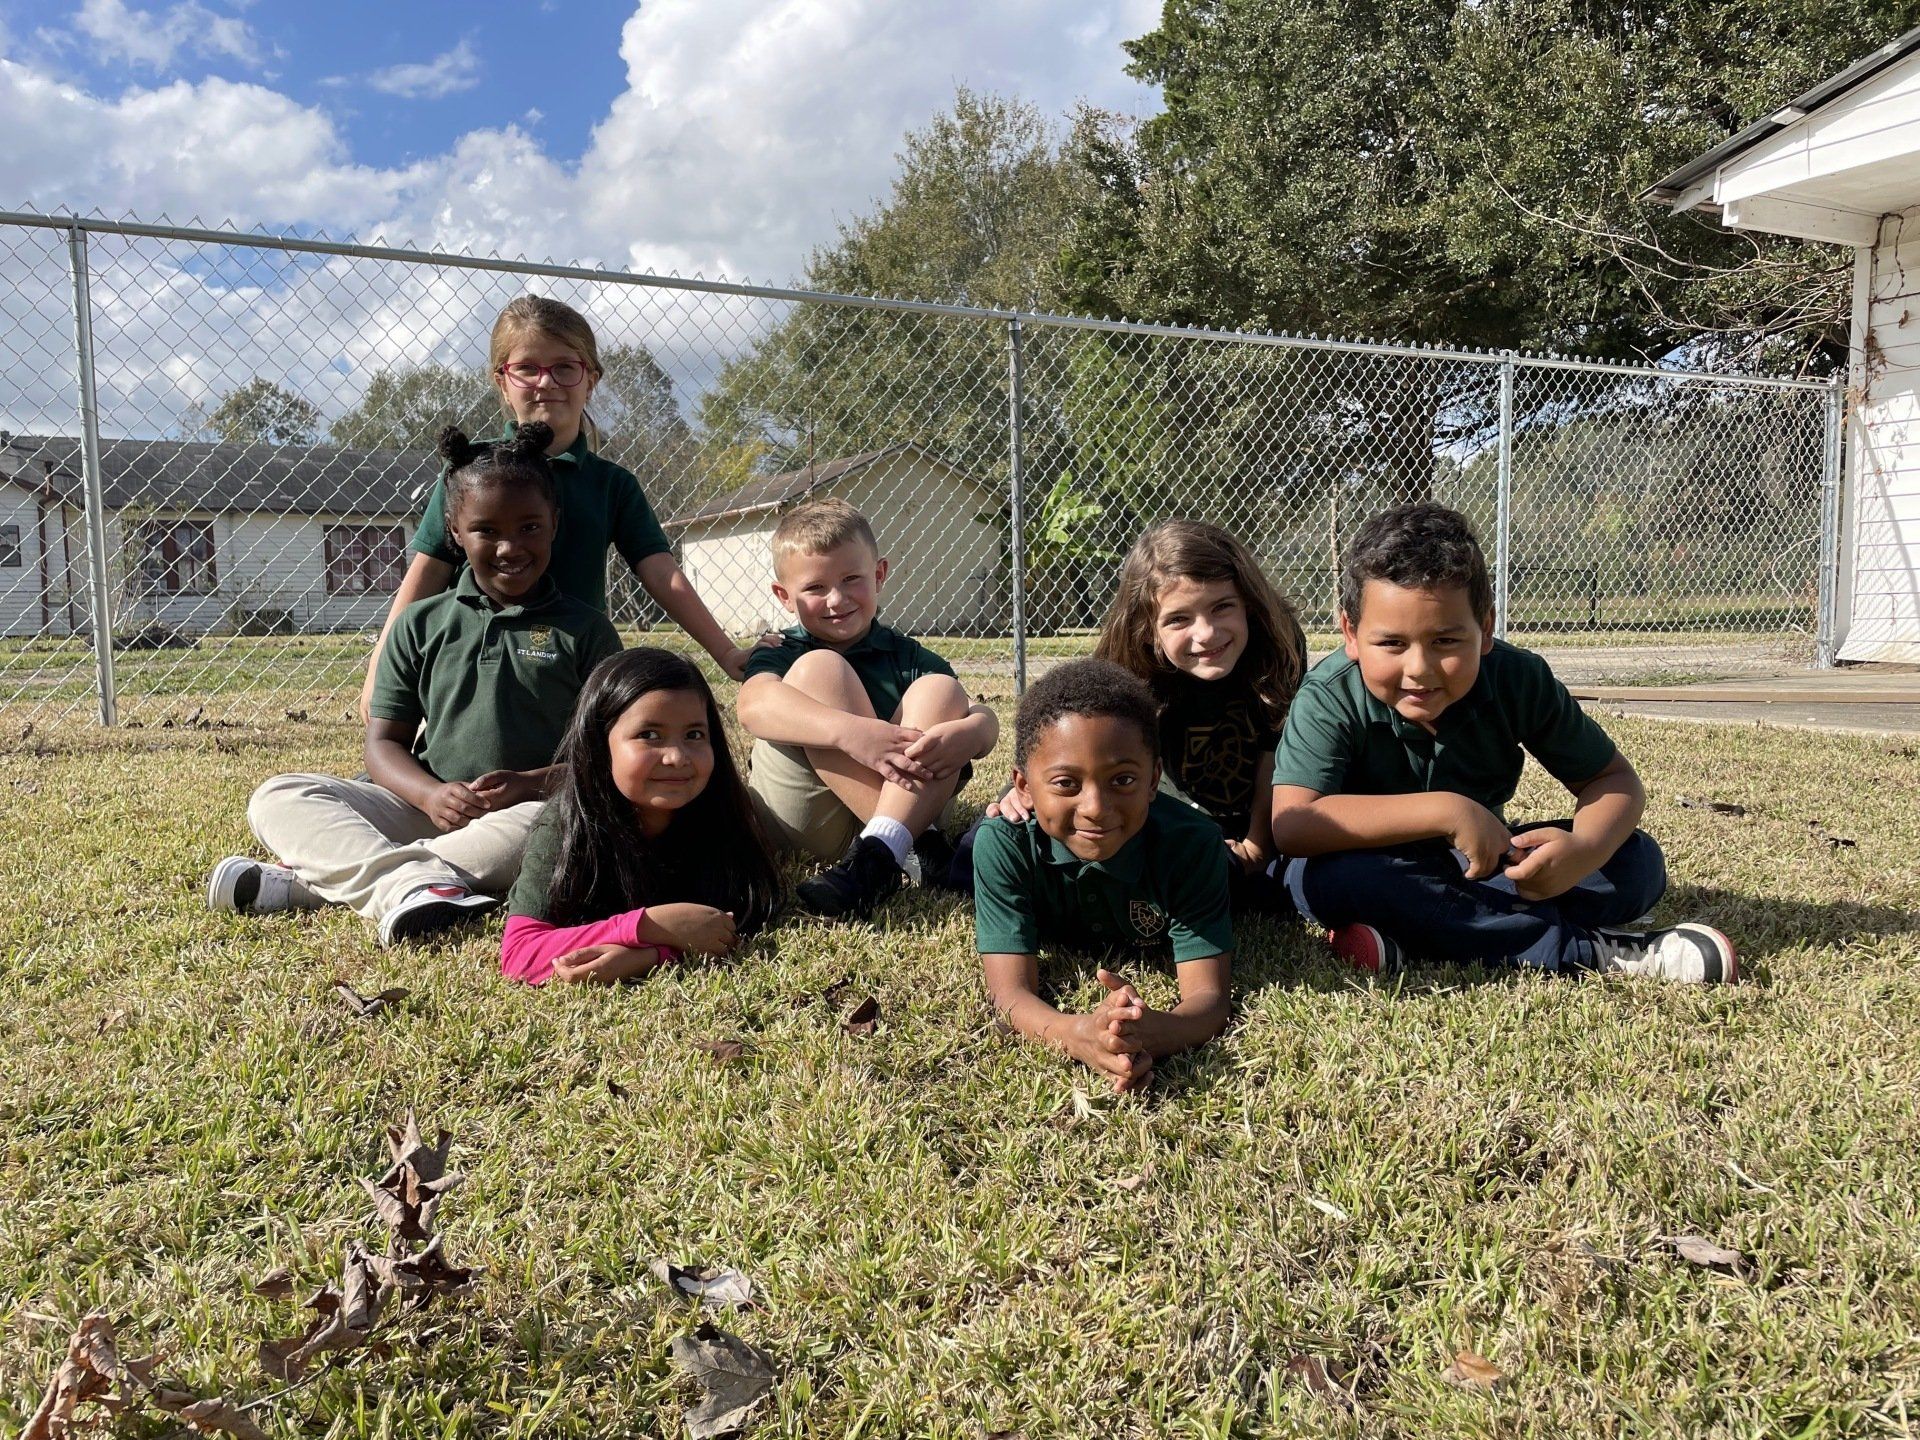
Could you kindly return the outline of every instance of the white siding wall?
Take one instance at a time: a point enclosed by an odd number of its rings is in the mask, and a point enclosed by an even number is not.
[[[941,464],[907,452],[865,468],[816,492],[842,497],[868,517],[890,568],[880,607],[888,623],[917,634],[976,633],[1005,625],[1006,598],[1001,561],[1003,541],[999,525],[975,518],[996,511],[995,496]],[[771,592],[770,538],[778,517],[771,512],[687,528],[682,541],[682,566],[691,582],[728,632],[740,635],[793,623]]]
[[[1860,397],[1850,422],[1845,542],[1848,564],[1841,600],[1843,625],[1841,659],[1920,663],[1920,211],[1885,220],[1868,268],[1864,314],[1866,360],[1856,381]]]
[[[325,529],[332,523],[360,523],[361,518],[294,515],[207,516],[215,545],[215,594],[131,597],[123,582],[114,598],[117,628],[124,630],[155,622],[192,633],[228,628],[242,611],[287,611],[297,629],[304,632],[350,631],[377,628],[390,603],[391,593],[330,596],[326,592]],[[58,510],[48,510],[50,616],[46,628],[51,634],[91,628],[85,591],[86,539],[83,513],[68,506],[63,523]],[[118,515],[107,516],[108,564],[122,582],[132,559],[125,553],[125,526]],[[0,571],[0,634],[33,633],[39,628],[36,589],[30,629],[7,629],[9,571]],[[4,512],[10,487],[0,486],[0,513]],[[411,522],[401,521],[402,535],[411,534]],[[62,560],[63,533],[69,562]],[[29,577],[37,588],[38,568]]]
[[[33,636],[41,630],[41,544],[38,522],[38,501],[31,491],[14,484],[0,482],[0,528],[17,527],[19,542],[18,564],[0,567],[0,636],[10,637]]]
[[[727,632],[737,636],[749,636],[763,629],[777,629],[793,623],[771,591],[770,537],[776,520],[765,514],[756,514],[689,528],[681,548],[681,565],[689,581]]]

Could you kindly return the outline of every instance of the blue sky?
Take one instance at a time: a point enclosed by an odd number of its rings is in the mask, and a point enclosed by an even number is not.
[[[229,0],[203,0],[206,13],[243,24],[253,43],[222,46],[205,22],[164,61],[113,51],[89,34],[80,3],[50,8],[0,0],[0,23],[26,54],[71,83],[106,92],[173,79],[196,81],[212,76],[268,86],[331,115],[357,160],[379,166],[399,166],[445,150],[463,133],[512,122],[532,132],[556,156],[578,156],[626,78],[619,50],[622,26],[637,7],[629,0],[527,0],[525,4],[381,3],[377,0],[236,4]],[[135,15],[165,13],[167,7],[127,3]]]
[[[1157,23],[1159,0],[620,0],[522,0],[512,5],[320,0],[60,0],[50,7],[0,0],[0,131],[30,140],[0,149],[0,204],[308,229],[575,261],[780,281],[797,276],[811,250],[887,194],[902,137],[951,105],[956,86],[1022,98],[1063,119],[1079,100],[1137,115],[1156,109],[1153,93],[1125,76],[1121,44]]]

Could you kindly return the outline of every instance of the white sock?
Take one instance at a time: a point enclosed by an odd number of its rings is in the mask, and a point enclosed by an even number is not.
[[[911,832],[900,822],[888,817],[876,816],[866,824],[861,833],[862,837],[870,836],[879,839],[889,849],[897,866],[904,866],[906,857],[911,850],[913,839]]]

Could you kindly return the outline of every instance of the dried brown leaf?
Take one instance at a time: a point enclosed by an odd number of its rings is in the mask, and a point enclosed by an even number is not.
[[[298,723],[307,721],[309,717],[306,709],[287,709],[283,712],[285,719]]]
[[[1698,809],[1735,817],[1744,817],[1747,813],[1746,807],[1736,803],[1712,801],[1698,801],[1682,795],[1676,797],[1676,802],[1681,808]]]
[[[1287,1374],[1294,1378],[1319,1400],[1336,1409],[1349,1410],[1353,1408],[1353,1398],[1344,1387],[1344,1374],[1317,1355],[1301,1354],[1291,1358],[1285,1368]]]
[[[880,1014],[880,1007],[876,997],[869,996],[858,1004],[842,1023],[844,1032],[852,1036],[866,1036],[874,1033]]]
[[[1737,1274],[1743,1273],[1746,1259],[1738,1252],[1725,1248],[1699,1234],[1686,1234],[1666,1237],[1668,1242],[1680,1257],[1692,1264],[1708,1268],[1722,1269]]]
[[[1150,1180],[1155,1172],[1155,1168],[1150,1162],[1138,1173],[1120,1177],[1108,1178],[1102,1182],[1109,1188],[1125,1193],[1132,1193],[1137,1191]]]
[[[120,1366],[114,1341],[112,1321],[105,1311],[92,1311],[81,1320],[69,1340],[68,1354],[49,1383],[41,1402],[22,1433],[22,1440],[65,1440],[74,1433],[74,1416],[79,1403],[102,1400],[110,1391]],[[112,1357],[107,1371],[98,1367],[106,1354]]]
[[[624,1100],[629,1095],[626,1088],[609,1075],[604,1080],[605,1085],[612,1098]]]
[[[684,1413],[691,1440],[716,1440],[741,1428],[751,1412],[772,1387],[774,1378],[773,1357],[707,1322],[688,1335],[676,1337],[670,1344],[670,1357],[708,1392],[704,1400]]]
[[[278,1267],[259,1278],[252,1287],[255,1294],[271,1299],[285,1299],[290,1297],[294,1289],[291,1272],[284,1267]]]
[[[704,1051],[715,1060],[721,1062],[728,1062],[740,1059],[748,1053],[749,1047],[747,1043],[737,1039],[717,1039],[696,1042],[696,1047]]]
[[[446,1260],[442,1251],[443,1237],[436,1235],[419,1253],[395,1258],[370,1256],[368,1263],[384,1290],[397,1292],[408,1299],[413,1309],[421,1308],[437,1296],[460,1295],[470,1290],[481,1271],[476,1268],[454,1266]]]
[[[1442,1379],[1454,1385],[1491,1391],[1508,1382],[1506,1374],[1487,1359],[1470,1350],[1462,1350],[1454,1356],[1452,1362],[1442,1373]]]
[[[356,1348],[366,1343],[368,1333],[374,1328],[387,1295],[374,1260],[357,1241],[347,1243],[342,1286],[322,1288],[306,1302],[316,1317],[301,1334],[259,1344],[258,1353],[263,1370],[275,1379],[287,1382],[297,1381],[314,1358],[327,1350]]]
[[[695,1298],[704,1305],[715,1308],[750,1308],[753,1304],[753,1288],[751,1280],[738,1270],[726,1267],[694,1267],[677,1265],[659,1258],[650,1264],[650,1272],[676,1292]]]
[[[850,974],[828,984],[818,995],[820,1002],[830,1009],[837,1009],[841,998],[854,983],[854,978]]]
[[[408,997],[411,992],[403,988],[388,988],[371,997],[361,995],[345,979],[336,979],[332,982],[342,1002],[352,1013],[361,1018],[370,1017],[390,1005],[394,1005]]]
[[[222,1397],[212,1397],[190,1402],[174,1412],[195,1430],[203,1434],[232,1436],[237,1440],[267,1440],[266,1434],[243,1410]]]

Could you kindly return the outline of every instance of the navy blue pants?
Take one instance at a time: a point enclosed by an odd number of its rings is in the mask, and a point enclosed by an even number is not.
[[[1667,881],[1663,853],[1651,837],[1637,829],[1602,868],[1559,896],[1533,903],[1522,899],[1502,872],[1483,880],[1468,880],[1452,850],[1442,841],[1310,857],[1289,871],[1289,889],[1308,917],[1333,930],[1354,922],[1368,923],[1416,957],[1445,962],[1474,961],[1530,966],[1553,971],[1591,970],[1597,962],[1592,930],[1625,925],[1648,912],[1664,893]],[[1515,834],[1546,824],[1569,828],[1569,821],[1517,826]]]

